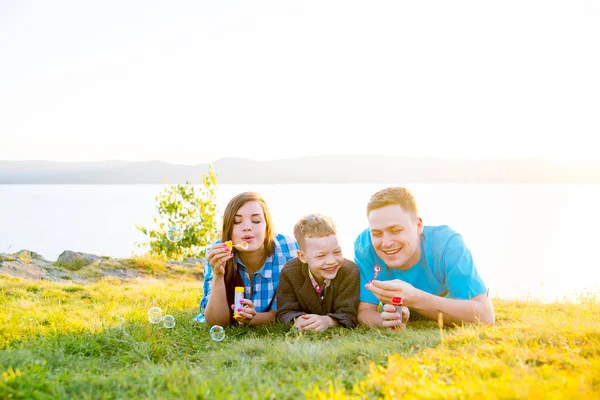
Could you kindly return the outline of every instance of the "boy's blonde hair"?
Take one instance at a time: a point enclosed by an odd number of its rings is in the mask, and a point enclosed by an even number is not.
[[[333,234],[337,234],[337,232],[335,224],[331,218],[320,214],[310,214],[301,218],[294,227],[294,236],[301,250],[305,248],[305,239],[308,237],[325,237]]]
[[[407,189],[403,187],[391,187],[379,191],[373,194],[367,206],[367,217],[372,210],[373,210],[385,207],[391,205],[399,205],[404,210],[410,213],[414,217],[418,217],[418,209],[414,198],[411,192]]]

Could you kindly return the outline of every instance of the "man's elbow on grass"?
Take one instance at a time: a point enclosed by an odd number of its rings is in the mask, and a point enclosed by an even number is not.
[[[364,302],[360,302],[358,307],[357,318],[359,324],[364,325],[371,327],[376,327],[380,325],[380,314],[377,310],[377,305],[369,303]]]
[[[493,314],[491,316],[487,316],[486,314],[485,318],[482,319],[481,323],[485,324],[489,326],[494,326],[495,324],[495,318]]]
[[[470,322],[491,326],[494,326],[495,322],[495,315],[493,306],[487,294],[482,294],[484,295],[477,296],[469,301],[477,303],[474,308],[475,316],[475,320]]]
[[[481,324],[485,324],[490,326],[494,326],[495,322],[495,315],[493,306],[488,296],[486,295],[482,302],[484,308],[483,313],[480,313],[480,322]]]
[[[495,324],[495,318],[493,314],[493,312],[490,316],[488,313],[482,313],[484,314],[479,314],[474,322],[479,324],[481,325],[494,326]]]
[[[375,323],[371,321],[368,317],[365,316],[365,313],[362,313],[357,315],[358,324],[361,325],[369,327],[375,327],[376,325]]]
[[[495,322],[494,311],[493,306],[487,294],[483,294],[469,299],[449,299],[438,297],[436,304],[431,304],[434,308],[428,308],[425,314],[430,319],[435,320],[440,311],[444,314],[444,324],[452,325],[475,324],[493,326]]]

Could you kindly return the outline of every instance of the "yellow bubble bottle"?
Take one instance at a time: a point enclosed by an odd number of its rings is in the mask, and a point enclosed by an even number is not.
[[[234,318],[236,318],[241,316],[237,311],[237,309],[242,307],[243,306],[240,300],[244,299],[244,292],[245,288],[243,287],[236,286],[234,290]]]

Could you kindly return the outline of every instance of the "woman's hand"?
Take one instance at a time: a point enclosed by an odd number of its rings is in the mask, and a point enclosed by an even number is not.
[[[246,299],[242,299],[240,304],[233,304],[232,306],[233,312],[240,315],[236,319],[240,325],[249,325],[252,320],[256,314],[255,306],[251,300]]]
[[[224,275],[226,262],[233,257],[233,252],[229,250],[225,243],[218,243],[213,246],[210,250],[207,256],[207,260],[211,266],[215,277],[223,277]]]

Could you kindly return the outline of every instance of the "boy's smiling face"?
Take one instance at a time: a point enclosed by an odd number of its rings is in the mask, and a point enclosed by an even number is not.
[[[298,251],[298,256],[300,260],[308,265],[314,278],[319,284],[323,283],[325,279],[334,279],[343,263],[343,257],[341,249],[338,242],[337,235],[333,234],[325,237],[306,237],[304,240],[304,248]]]

